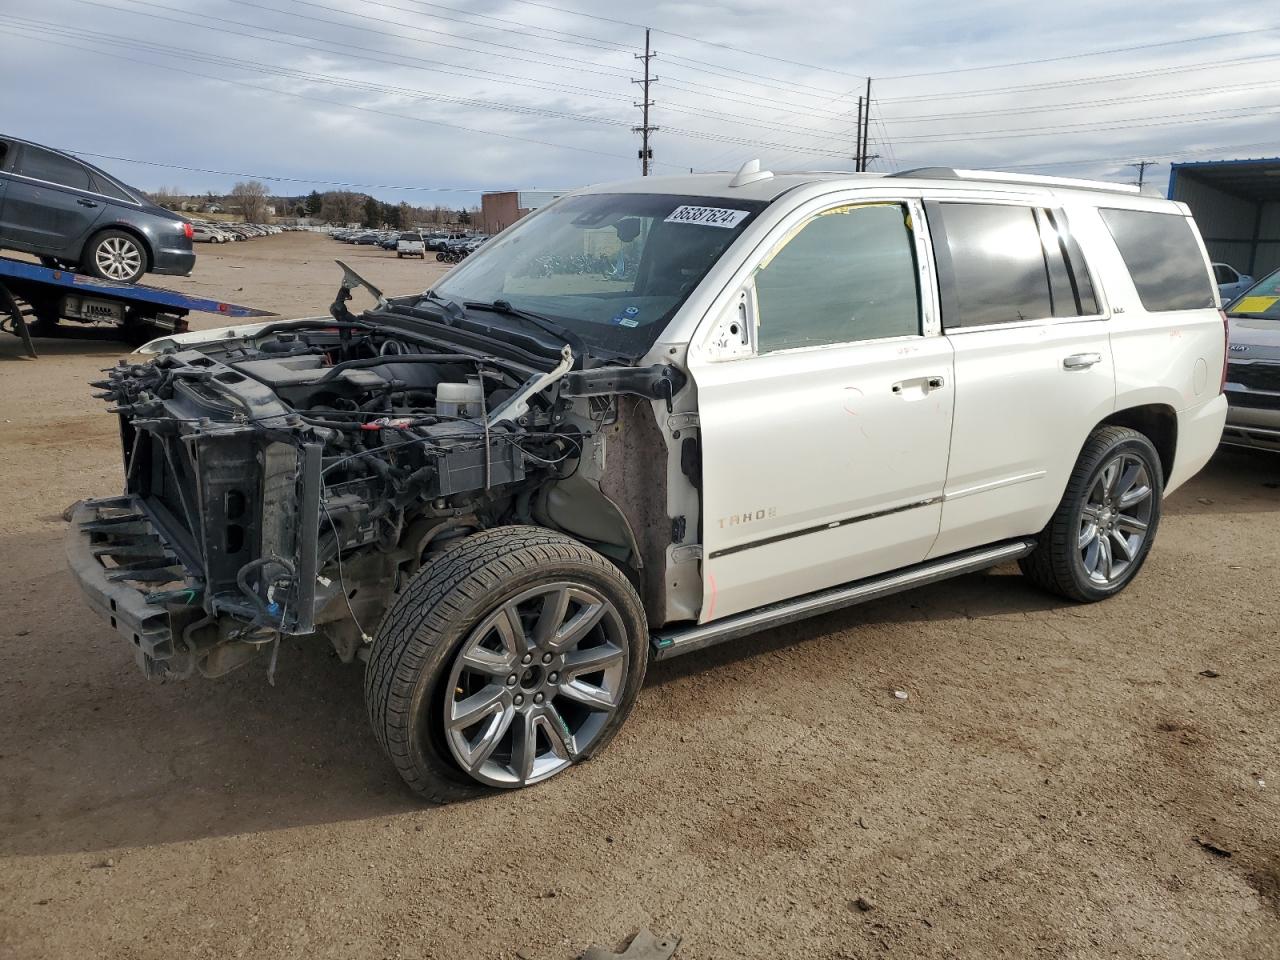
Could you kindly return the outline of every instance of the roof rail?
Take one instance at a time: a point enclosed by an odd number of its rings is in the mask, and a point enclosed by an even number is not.
[[[1140,193],[1139,187],[1128,184],[1121,184],[1104,181],[1040,175],[949,168],[945,167],[921,167],[887,175],[892,177],[923,179],[952,179],[1048,186],[1070,187],[1128,193]]]

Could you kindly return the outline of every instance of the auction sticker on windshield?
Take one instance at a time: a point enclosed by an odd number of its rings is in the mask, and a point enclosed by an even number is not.
[[[682,223],[707,225],[725,228],[734,228],[749,215],[749,211],[701,206],[684,205],[677,207],[664,221],[668,223]]]

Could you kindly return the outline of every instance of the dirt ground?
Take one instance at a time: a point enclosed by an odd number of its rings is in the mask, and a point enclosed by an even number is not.
[[[8,563],[0,593],[0,956],[16,958],[570,958],[594,942],[617,948],[642,925],[684,937],[677,958],[903,957],[1280,958],[1280,459],[1227,450],[1172,499],[1145,572],[1122,597],[1094,606],[1069,606],[1032,589],[1009,568],[958,580],[652,667],[635,713],[605,755],[538,788],[439,809],[420,805],[401,785],[366,726],[359,673],[316,644],[284,645],[273,688],[257,663],[222,681],[145,682],[123,640],[88,611],[63,564],[61,510],[76,498],[117,493],[122,482],[113,423],[85,382],[125,350],[110,343],[42,341],[43,359],[24,360],[17,339],[0,338],[0,555]],[[195,277],[154,282],[298,315],[323,314],[338,284],[337,254],[396,294],[425,288],[439,267],[305,235],[285,235],[202,249]]]

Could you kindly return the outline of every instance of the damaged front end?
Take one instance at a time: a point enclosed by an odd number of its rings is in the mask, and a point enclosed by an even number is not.
[[[273,324],[247,336],[194,345],[172,344],[148,362],[122,362],[96,385],[119,413],[126,480],[124,496],[82,503],[75,510],[68,542],[70,564],[94,607],[133,645],[140,665],[149,676],[224,675],[285,635],[323,633],[345,661],[354,660],[398,586],[447,540],[506,522],[528,522],[540,491],[575,470],[592,422],[571,415],[559,384],[573,364],[572,349],[511,358],[355,318],[343,310],[339,319]]]

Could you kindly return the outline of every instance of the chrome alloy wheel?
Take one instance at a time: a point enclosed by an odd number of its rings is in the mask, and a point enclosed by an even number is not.
[[[113,280],[128,280],[137,275],[143,264],[143,252],[136,243],[124,237],[109,236],[98,245],[94,255],[96,265],[103,275]]]
[[[1121,452],[1104,464],[1089,492],[1081,514],[1078,544],[1085,572],[1096,585],[1108,586],[1120,581],[1140,553],[1147,536],[1154,506],[1153,491],[1146,465],[1140,457]]]
[[[629,663],[622,619],[613,604],[592,588],[569,582],[556,582],[527,589],[488,614],[466,638],[455,657],[444,698],[444,734],[454,759],[472,778],[494,787],[520,787],[541,781],[563,770],[592,745],[622,701]]]

